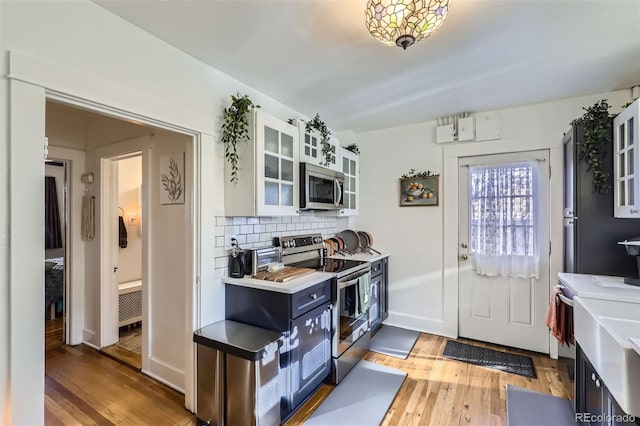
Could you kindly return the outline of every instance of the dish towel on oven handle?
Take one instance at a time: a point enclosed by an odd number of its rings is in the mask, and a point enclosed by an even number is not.
[[[358,306],[358,311],[361,315],[366,312],[369,306],[369,300],[370,274],[366,274],[361,276],[358,280],[357,299]]]

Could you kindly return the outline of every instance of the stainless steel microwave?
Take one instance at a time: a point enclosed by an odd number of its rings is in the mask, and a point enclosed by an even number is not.
[[[343,173],[309,163],[304,162],[300,164],[300,175],[301,181],[300,208],[303,210],[338,210],[344,208],[343,199],[344,175]]]

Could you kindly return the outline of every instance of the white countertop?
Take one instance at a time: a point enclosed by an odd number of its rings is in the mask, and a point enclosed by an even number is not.
[[[622,277],[602,276],[583,274],[563,273],[559,273],[558,276],[560,283],[566,286],[575,296],[579,296],[583,298],[597,299],[635,303],[640,303],[640,287],[624,284]]]
[[[360,261],[374,262],[379,260],[390,256],[390,253],[386,252],[381,252],[381,254],[376,254],[378,253],[373,252],[373,254],[367,253],[356,253],[352,255],[336,255],[330,256],[330,258],[351,260]]]
[[[313,272],[313,273],[282,283],[270,281],[254,279],[249,277],[241,278],[223,277],[221,281],[225,284],[235,285],[283,293],[292,294],[305,289],[321,282],[332,279],[335,275],[334,273],[324,272]]]

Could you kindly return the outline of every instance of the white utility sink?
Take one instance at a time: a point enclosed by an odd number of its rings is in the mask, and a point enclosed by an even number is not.
[[[627,413],[636,417],[640,416],[640,354],[634,350],[630,338],[640,339],[640,304],[625,302],[574,297],[574,318],[575,338],[622,409]]]

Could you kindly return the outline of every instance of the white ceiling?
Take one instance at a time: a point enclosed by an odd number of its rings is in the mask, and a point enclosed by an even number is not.
[[[629,88],[640,83],[640,0],[451,0],[450,13],[440,30],[433,36],[407,49],[386,46],[371,37],[364,25],[365,0],[250,0],[219,1],[151,0],[141,1],[97,0],[99,5],[200,60],[271,96],[292,108],[310,116],[318,113],[331,129],[360,131],[404,125],[464,112],[482,111]]]

